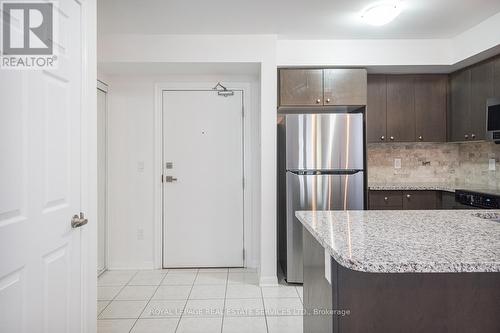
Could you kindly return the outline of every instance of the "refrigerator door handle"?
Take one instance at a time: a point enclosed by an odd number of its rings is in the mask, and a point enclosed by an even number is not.
[[[314,170],[303,170],[291,169],[285,171],[298,175],[352,175],[365,171],[361,169],[349,169],[327,170],[318,169]]]

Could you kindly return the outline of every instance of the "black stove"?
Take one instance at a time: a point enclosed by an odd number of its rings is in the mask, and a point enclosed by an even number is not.
[[[455,201],[463,205],[470,206],[471,208],[490,209],[500,209],[500,193],[488,191],[464,190],[460,189],[455,191]]]

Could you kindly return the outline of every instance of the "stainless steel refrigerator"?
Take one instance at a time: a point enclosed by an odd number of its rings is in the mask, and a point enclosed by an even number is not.
[[[302,226],[295,216],[295,212],[301,210],[363,210],[365,206],[365,142],[363,113],[342,113],[338,114],[293,114],[281,115],[278,120],[278,260],[288,283],[303,283]]]

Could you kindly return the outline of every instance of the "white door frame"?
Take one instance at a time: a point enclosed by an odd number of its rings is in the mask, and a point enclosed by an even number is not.
[[[81,4],[82,44],[82,87],[81,150],[81,209],[87,215],[89,222],[85,228],[81,228],[81,261],[82,266],[81,275],[81,299],[82,305],[81,332],[90,333],[95,333],[97,325],[97,269],[97,226],[95,222],[97,218],[97,102],[96,86],[97,70],[97,0],[74,0]]]
[[[108,208],[109,199],[108,182],[108,167],[109,163],[108,158],[108,110],[109,86],[104,81],[97,79],[97,90],[101,91],[106,94],[105,109],[105,194],[104,192],[105,200],[105,231],[104,229],[105,237],[104,251],[105,251],[104,267],[103,271],[99,272],[98,275],[100,275],[106,271],[108,266],[109,260],[109,246],[108,248],[109,240],[109,232],[108,223],[109,219]],[[98,112],[97,105],[96,106],[96,112]]]
[[[162,166],[163,162],[163,107],[162,96],[164,90],[180,90],[184,91],[211,90],[217,82],[211,81],[209,82],[173,82],[159,83],[155,84],[155,119],[154,138],[155,142],[154,153],[154,164],[153,168],[154,180],[154,230],[155,234],[154,241],[154,268],[162,268],[163,264],[163,196],[161,179],[163,170]],[[250,134],[251,132],[251,84],[244,82],[231,82],[226,81],[222,82],[230,90],[243,91],[243,107],[244,111],[243,124],[243,158],[244,162],[243,169],[243,174],[245,181],[245,185],[243,191],[244,202],[243,203],[243,249],[245,254],[244,263],[245,268],[249,263],[249,255],[253,249],[251,249],[252,225],[253,221],[252,202],[253,182],[250,162],[253,154],[252,153],[256,148],[252,147]]]

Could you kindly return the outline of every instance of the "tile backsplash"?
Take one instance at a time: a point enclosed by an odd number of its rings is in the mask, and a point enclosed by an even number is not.
[[[500,186],[500,145],[488,142],[474,142],[472,143],[404,143],[368,144],[367,151],[369,183],[442,183],[453,184],[457,183],[489,186],[496,187]],[[489,159],[495,159],[496,171],[489,171]],[[401,168],[395,168],[395,159],[401,159]]]

